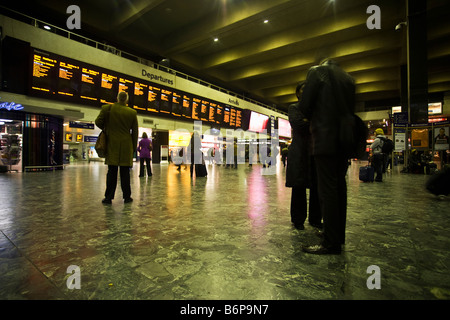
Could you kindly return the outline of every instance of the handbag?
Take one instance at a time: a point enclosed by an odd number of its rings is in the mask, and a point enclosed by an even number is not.
[[[105,124],[104,128],[101,132],[98,137],[95,145],[95,149],[97,153],[100,158],[105,158],[107,154],[107,136],[106,131],[107,123],[109,119],[110,107],[107,113],[107,117],[105,119]]]

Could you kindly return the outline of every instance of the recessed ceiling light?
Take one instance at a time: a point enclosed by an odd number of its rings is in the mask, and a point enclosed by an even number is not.
[[[214,42],[218,42],[220,40],[217,38],[218,37],[214,38]]]
[[[269,22],[269,20],[267,19],[265,20],[264,21],[265,24]]]
[[[51,27],[47,25],[44,25],[44,29],[49,30],[51,30]]]

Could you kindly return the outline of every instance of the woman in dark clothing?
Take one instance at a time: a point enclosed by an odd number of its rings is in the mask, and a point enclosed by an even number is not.
[[[299,102],[289,106],[289,120],[293,133],[293,137],[291,145],[288,152],[286,174],[286,187],[292,187],[291,206],[291,221],[297,229],[303,230],[305,221],[307,216],[307,201],[306,190],[308,187],[310,191],[309,202],[309,224],[318,228],[322,228],[322,218],[320,210],[317,189],[316,175],[313,157],[311,153],[311,135],[309,131],[309,123],[304,117],[299,108]],[[300,102],[304,82],[298,84],[295,92]]]
[[[188,147],[188,151],[189,149],[191,154],[190,176],[192,177],[195,170],[195,177],[203,177],[207,176],[207,172],[203,157],[203,154],[201,150],[201,140],[200,136],[198,132],[194,132],[191,138],[190,143]]]
[[[151,166],[150,165],[151,155],[150,153],[152,150],[151,142],[146,133],[144,132],[138,146],[137,151],[139,152],[140,160],[140,172],[139,177],[143,177],[145,176],[144,165],[144,160],[145,162],[148,176],[152,176]]]

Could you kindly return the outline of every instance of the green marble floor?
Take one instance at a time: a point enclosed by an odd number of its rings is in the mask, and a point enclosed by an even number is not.
[[[260,165],[250,167],[242,165],[237,170],[210,165],[208,178],[190,179],[189,170],[177,171],[173,165],[154,165],[152,178],[138,178],[138,164],[132,171],[132,203],[123,204],[119,185],[113,205],[103,205],[101,201],[105,189],[106,166],[93,162],[86,164],[70,165],[63,171],[51,172],[0,174],[0,299],[83,299],[104,300],[109,299],[146,300],[211,300],[384,299],[450,299],[450,200],[436,198],[424,190],[427,175],[400,174],[398,168],[386,175],[383,183],[363,183],[358,180],[359,163],[353,163],[348,172],[348,201],[347,242],[341,255],[323,256],[310,255],[302,252],[301,245],[319,243],[314,228],[306,224],[302,232],[291,226],[289,209],[291,190],[284,187],[285,175],[281,165],[273,172],[264,171]],[[379,266],[379,288],[368,289],[368,266]],[[79,267],[79,273],[67,271],[71,265]],[[70,284],[78,284],[80,289],[70,288]]]

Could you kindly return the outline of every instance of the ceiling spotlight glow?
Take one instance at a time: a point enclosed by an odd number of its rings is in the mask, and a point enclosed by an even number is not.
[[[219,40],[216,36],[214,39],[214,42],[218,42]]]
[[[265,22],[264,23],[266,24],[270,21],[267,19],[263,21]]]
[[[44,25],[44,29],[49,30],[51,30],[51,27],[47,25]]]

